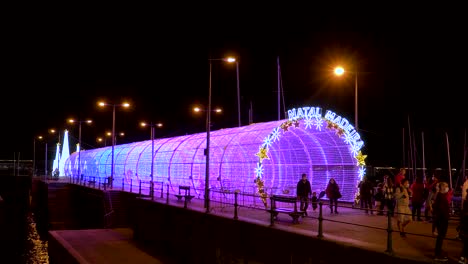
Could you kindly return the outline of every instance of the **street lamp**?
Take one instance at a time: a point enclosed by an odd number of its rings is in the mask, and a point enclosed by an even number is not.
[[[36,137],[34,137],[33,140],[33,176],[36,176],[36,159],[35,155],[36,153]]]
[[[209,93],[209,103],[208,108],[206,111],[207,115],[206,120],[206,128],[207,132],[206,147],[205,151],[206,159],[205,185],[205,197],[204,206],[206,209],[206,213],[209,213],[209,203],[210,205],[209,196],[209,162],[210,150],[209,152],[210,144],[210,138],[211,116],[211,111],[218,113],[220,113],[223,111],[219,108],[217,108],[213,110],[211,110],[211,70],[210,72]],[[200,112],[205,111],[200,108],[201,107],[196,107],[192,110],[195,112]]]
[[[47,179],[48,175],[48,143],[42,135],[40,135],[36,137],[38,138],[36,139],[40,140],[44,140],[45,144],[45,155],[44,172],[46,174],[44,174]],[[50,134],[55,134],[56,130],[54,129],[49,129],[48,132]],[[34,141],[34,150],[35,148],[35,139]],[[34,164],[33,167],[35,166]],[[34,155],[35,157],[35,154]]]
[[[112,136],[112,132],[106,132],[104,135],[104,137],[98,137],[97,136],[96,141],[100,143],[104,142],[104,147],[108,146],[107,145],[107,137],[111,137]],[[123,132],[119,132],[121,133],[116,134],[116,136],[120,136],[122,137],[126,134]],[[117,138],[116,140],[116,145],[117,143]]]
[[[229,58],[208,59],[209,63],[209,83],[208,104],[206,122],[206,127],[207,135],[205,155],[206,155],[206,161],[205,184],[205,201],[204,205],[206,209],[206,213],[209,213],[209,159],[210,154],[209,150],[210,144],[210,137],[211,115],[211,111],[212,77],[212,61],[224,61],[230,63],[237,61],[231,57]],[[237,87],[239,88],[239,83],[237,80]],[[239,105],[239,97],[238,95],[238,107]],[[239,117],[240,115],[240,108],[239,110]],[[238,93],[239,96],[239,89]],[[240,120],[239,125],[240,127]]]
[[[153,123],[151,122],[150,124],[143,122],[141,122],[141,126],[143,127],[150,126],[151,130],[150,134],[152,146],[151,165],[151,171],[150,175],[151,179],[151,185],[150,194],[153,199],[154,192],[153,187],[154,171],[153,173],[154,163],[154,134],[155,136],[154,128],[157,127],[161,127],[164,125],[161,123]]]
[[[230,63],[235,62],[236,64],[236,76],[237,96],[237,100],[238,118],[238,124],[239,128],[241,125],[240,100],[240,96],[239,77],[239,61],[232,57],[228,57],[225,61],[229,62]]]
[[[115,112],[116,106],[118,106],[127,108],[131,105],[129,103],[115,104],[110,104],[103,102],[99,102],[98,105],[102,107],[107,106],[112,106],[113,108],[113,112],[112,131],[112,152],[111,171],[111,175],[109,179],[109,186],[112,190],[113,185],[114,175],[114,151],[116,138],[115,135]]]
[[[356,70],[353,72],[350,73],[354,73],[355,77],[355,118],[355,128],[357,132],[358,130],[358,71]],[[340,66],[337,66],[334,70],[335,75],[340,76],[342,76],[345,72],[344,68]]]
[[[79,135],[78,152],[78,172],[77,176],[80,180],[81,178],[81,158],[80,160],[81,154],[81,149],[82,151],[81,144],[81,124],[84,122],[89,124],[92,123],[92,120],[81,120],[69,119],[68,122],[73,124],[74,123],[78,123],[79,125]]]

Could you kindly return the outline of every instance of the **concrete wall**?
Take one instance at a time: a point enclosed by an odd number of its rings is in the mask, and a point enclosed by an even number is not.
[[[160,255],[165,255],[178,260],[178,263],[313,263],[348,263],[352,260],[361,263],[380,263],[415,263],[410,261],[398,260],[383,253],[373,252],[352,247],[348,247],[337,243],[323,240],[317,238],[284,231],[272,227],[259,225],[176,207],[144,200],[136,199],[134,209],[134,239],[151,254]]]

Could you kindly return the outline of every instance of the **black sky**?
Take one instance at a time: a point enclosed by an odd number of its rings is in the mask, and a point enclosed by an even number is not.
[[[242,123],[248,124],[248,107],[252,101],[254,122],[277,120],[277,56],[280,61],[286,108],[311,105],[333,110],[353,121],[354,117],[354,80],[352,76],[340,81],[330,75],[330,69],[339,62],[359,66],[359,126],[366,143],[364,151],[368,154],[367,164],[378,166],[400,166],[402,161],[402,129],[414,131],[421,156],[421,136],[424,131],[426,166],[447,168],[445,132],[449,135],[453,167],[460,168],[464,131],[467,126],[466,66],[467,60],[466,20],[455,10],[428,13],[420,11],[392,12],[384,8],[375,10],[317,9],[307,11],[302,8],[271,12],[260,9],[244,9],[225,14],[226,8],[206,11],[154,8],[148,10],[143,7],[129,10],[95,9],[36,12],[32,9],[12,15],[7,21],[3,35],[2,120],[2,143],[1,159],[11,159],[20,152],[23,159],[33,159],[33,138],[50,128],[69,129],[72,140],[76,140],[78,128],[67,126],[66,118],[93,118],[93,126],[82,126],[83,148],[99,147],[94,139],[112,128],[112,110],[97,109],[96,102],[101,98],[116,103],[129,99],[134,107],[127,111],[117,110],[116,131],[125,131],[126,137],[117,140],[126,143],[148,139],[149,131],[137,127],[140,120],[164,122],[165,126],[156,136],[167,137],[205,131],[205,118],[192,115],[190,108],[195,103],[206,104],[208,91],[208,58],[221,58],[231,54],[239,58]],[[236,75],[235,66],[214,62],[212,71],[213,105],[224,108],[223,116],[213,117],[214,129],[237,126]]]

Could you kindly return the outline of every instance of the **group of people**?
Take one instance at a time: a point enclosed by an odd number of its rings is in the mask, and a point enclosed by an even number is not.
[[[387,212],[390,216],[396,215],[398,229],[401,237],[406,238],[406,226],[413,221],[422,221],[422,209],[424,208],[424,216],[427,221],[432,222],[432,229],[433,235],[437,236],[435,246],[435,260],[444,261],[448,259],[442,252],[442,245],[448,230],[453,192],[448,183],[441,181],[433,175],[426,183],[423,177],[417,176],[414,182],[410,184],[409,179],[406,178],[406,171],[403,167],[398,174],[393,179],[385,174],[383,183],[378,186],[375,193],[372,183],[366,178],[359,184],[361,206],[365,210],[366,214],[373,214],[373,199],[379,202],[377,214],[382,216],[386,206]],[[460,224],[457,229],[459,233],[459,238],[464,242],[463,250],[459,262],[461,264],[468,264],[466,258],[468,255],[468,178],[462,188],[462,208],[460,220]],[[300,208],[306,215],[310,200],[314,211],[321,196],[317,197],[316,192],[312,192],[311,186],[304,172],[301,178],[297,184],[297,196],[300,201]],[[324,192],[329,200],[330,208],[330,212],[338,215],[338,200],[341,196],[340,189],[334,178],[330,178],[325,191]]]
[[[423,176],[417,176],[412,185],[406,177],[406,169],[401,169],[399,173],[395,176],[394,180],[386,174],[384,177],[384,182],[378,186],[375,198],[380,203],[378,209],[378,215],[383,215],[384,208],[387,207],[387,213],[392,216],[396,213],[397,225],[401,236],[406,237],[405,227],[414,220],[422,221],[421,214],[423,207],[425,220],[432,223],[432,234],[437,237],[435,245],[435,260],[442,261],[448,260],[447,256],[442,253],[442,245],[447,233],[451,211],[451,204],[454,190],[450,188],[448,183],[441,181],[434,175],[425,183]],[[461,203],[465,205],[462,210],[459,230],[466,230],[468,235],[468,216],[463,218],[465,214],[468,214],[468,202],[462,203],[466,196],[466,187],[463,191],[464,195]],[[466,264],[466,257],[468,253],[468,245],[465,244],[459,263]],[[459,238],[464,240],[464,235],[460,232]],[[468,186],[468,180],[464,185]]]
[[[301,174],[301,178],[297,184],[296,193],[297,193],[297,197],[300,201],[300,210],[305,212],[305,215],[307,215],[307,210],[309,206],[309,201],[313,202],[312,203],[312,207],[314,211],[317,209],[317,205],[320,198],[322,198],[321,196],[317,197],[317,193],[312,191],[311,186],[306,173]],[[329,200],[331,213],[338,214],[338,200],[341,196],[340,189],[334,178],[330,178],[325,191],[324,192],[327,196]]]

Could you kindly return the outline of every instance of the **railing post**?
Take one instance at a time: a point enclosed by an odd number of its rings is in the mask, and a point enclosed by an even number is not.
[[[150,181],[150,192],[151,200],[154,200],[154,185],[153,181]]]
[[[139,180],[139,198],[141,198],[141,184],[142,184],[141,180]]]
[[[185,192],[184,199],[184,209],[188,208],[187,207],[187,194],[188,196],[187,192]]]
[[[392,240],[392,231],[393,233],[392,226],[392,216],[390,212],[387,215],[387,248],[385,252],[388,254],[393,255]]]
[[[234,195],[235,195],[234,208],[234,219],[237,220],[238,218],[238,196],[239,190],[235,190]]]
[[[161,181],[161,198],[163,198],[163,184]]]
[[[323,203],[321,200],[319,203],[319,208],[318,225],[318,233],[317,237],[319,238],[323,238],[323,225],[322,227],[323,221],[323,210],[322,212],[323,207]]]
[[[169,204],[169,184],[167,184],[166,187],[166,204]]]
[[[103,184],[102,183],[104,190],[105,191],[106,191],[107,187],[105,183],[105,180]],[[101,185],[101,177],[99,177],[99,186],[102,186]],[[101,187],[98,188],[100,189]]]
[[[270,226],[273,226],[274,224],[274,209],[273,205],[274,205],[273,197],[271,195],[270,198]]]
[[[122,178],[122,191],[124,191],[124,178]]]
[[[132,177],[130,180],[130,191],[132,194],[133,181]]]

